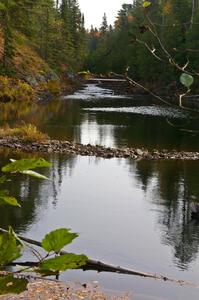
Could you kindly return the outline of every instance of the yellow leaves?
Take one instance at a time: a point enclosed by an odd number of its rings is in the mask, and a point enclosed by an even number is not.
[[[30,141],[43,141],[49,138],[47,135],[39,131],[36,126],[32,124],[28,124],[24,123],[24,124],[18,127],[12,128],[11,129],[9,125],[5,125],[5,126],[0,128],[0,137],[10,136],[14,136],[19,137],[25,140]]]
[[[54,95],[59,95],[61,93],[61,89],[60,82],[57,80],[50,80],[49,82],[48,80],[47,87],[47,88],[50,92],[51,93]]]
[[[135,19],[135,17],[131,15],[128,15],[127,18],[128,23],[133,23],[133,22]]]
[[[5,102],[11,102],[20,101],[28,102],[34,100],[35,93],[31,86],[28,84],[19,80],[10,78],[6,76],[0,76],[0,101]]]
[[[168,2],[167,2],[164,4],[162,12],[163,12],[163,15],[168,15],[172,13],[172,8],[173,8],[171,3],[170,2],[169,0]]]

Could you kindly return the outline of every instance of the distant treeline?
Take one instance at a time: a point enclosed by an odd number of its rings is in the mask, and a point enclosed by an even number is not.
[[[184,66],[186,71],[194,74],[199,72],[199,0],[152,0],[146,1],[140,0],[136,0],[131,4],[124,4],[118,14],[117,18],[113,27],[109,26],[105,15],[104,14],[102,25],[100,29],[92,27],[89,33],[89,55],[86,62],[86,66],[90,71],[100,73],[115,72],[124,74],[127,68],[129,69],[129,74],[135,78],[147,82],[164,83],[178,80]]]

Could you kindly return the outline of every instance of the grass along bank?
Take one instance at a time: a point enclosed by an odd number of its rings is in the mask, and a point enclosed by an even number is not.
[[[77,143],[66,141],[52,140],[45,134],[39,131],[34,125],[30,124],[22,124],[20,127],[11,128],[7,125],[0,129],[0,147],[1,149],[5,148],[14,150],[16,151],[21,150],[25,152],[34,153],[44,153],[73,154],[85,156],[93,156],[105,158],[109,159],[114,158],[131,158],[137,160],[199,160],[199,152],[189,152],[181,151],[179,152],[175,150],[169,151],[165,149],[159,150],[150,150],[143,148],[139,149],[135,148],[113,148],[105,147],[98,145],[85,145]]]

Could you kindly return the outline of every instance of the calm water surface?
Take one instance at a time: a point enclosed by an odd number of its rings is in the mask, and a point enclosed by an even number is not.
[[[10,223],[18,233],[40,240],[49,231],[58,227],[67,227],[81,234],[66,250],[86,254],[90,257],[113,264],[148,272],[164,274],[171,277],[199,283],[199,222],[190,220],[189,204],[192,197],[198,199],[199,192],[198,177],[199,162],[149,161],[134,161],[130,159],[116,159],[106,160],[94,157],[66,156],[49,156],[48,159],[54,164],[50,170],[43,170],[44,174],[50,177],[51,181],[41,181],[19,175],[8,187],[13,195],[22,201],[22,209],[1,208],[0,215],[0,226],[5,227]],[[69,98],[43,105],[41,109],[28,112],[29,120],[34,120],[41,128],[45,128],[52,137],[67,138],[72,140],[84,142],[101,143],[107,145],[132,145],[134,140],[137,146],[151,142],[151,148],[157,144],[196,149],[198,141],[182,133],[178,134],[169,127],[162,116],[168,113],[164,108],[158,107],[154,117],[150,104],[144,100],[123,99],[116,97],[106,90],[106,95],[95,98],[95,92],[90,93],[87,86],[87,90]],[[63,275],[64,279],[84,282],[96,280],[107,290],[130,293],[132,299],[139,300],[188,300],[199,300],[199,290],[195,288],[181,287],[174,284],[122,275],[91,272],[70,271]],[[19,158],[19,155],[8,152],[1,152],[1,165],[7,163],[10,157]],[[171,110],[168,114],[170,118],[177,114],[176,122],[185,122],[187,116]],[[153,136],[148,127],[150,123],[155,135]],[[143,135],[143,126],[149,134]],[[136,108],[132,108],[132,100]],[[118,108],[112,105],[118,103]],[[92,106],[96,102],[96,109]]]
[[[61,139],[84,143],[99,144],[116,147],[125,146],[167,149],[190,150],[199,150],[199,140],[197,135],[193,133],[191,134],[178,129],[199,129],[198,119],[194,121],[194,116],[191,117],[192,121],[188,121],[186,113],[170,107],[157,105],[154,108],[155,101],[146,96],[138,96],[122,98],[122,96],[114,95],[112,91],[104,89],[90,83],[82,90],[71,96],[64,97],[60,100],[54,101],[40,105],[28,110],[27,106],[23,107],[10,108],[9,112],[0,113],[0,123],[7,118],[7,122],[13,123],[18,119],[36,124],[42,131],[48,133],[51,138]],[[178,127],[174,128],[168,124],[167,119]]]

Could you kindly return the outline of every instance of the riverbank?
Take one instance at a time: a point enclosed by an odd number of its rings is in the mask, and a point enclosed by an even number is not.
[[[96,299],[111,300],[126,300],[130,299],[128,295],[119,295],[115,294],[113,295],[109,295],[100,289],[97,283],[81,284],[73,283],[69,283],[44,280],[37,280],[29,283],[27,291],[24,292],[19,295],[12,295],[0,296],[0,300],[39,300],[37,299],[44,300],[58,300],[69,299],[67,300],[83,299],[98,300]]]
[[[175,150],[169,151],[165,149],[161,150],[148,150],[143,148],[139,149],[135,148],[113,148],[105,147],[98,145],[85,145],[77,143],[66,141],[55,140],[35,141],[29,141],[16,137],[4,137],[0,139],[0,148],[7,148],[16,151],[21,151],[30,153],[67,154],[74,154],[84,156],[94,156],[108,159],[115,158],[131,158],[137,160],[199,160],[199,152],[191,152],[181,151],[179,152]]]

